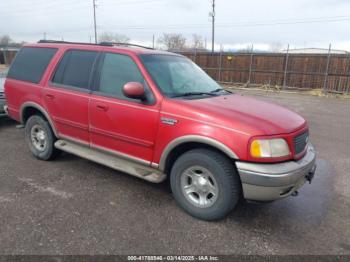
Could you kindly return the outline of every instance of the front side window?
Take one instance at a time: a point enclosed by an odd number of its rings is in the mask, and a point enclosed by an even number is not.
[[[64,55],[58,66],[54,75],[52,79],[52,82],[57,84],[79,88],[88,89],[92,72],[93,67],[98,54],[99,53],[94,51],[74,50],[68,50]]]
[[[224,90],[211,78],[201,69],[194,63],[185,57],[172,55],[163,55],[148,54],[144,55],[140,55],[142,62],[163,94],[169,97],[177,97],[186,96],[190,97],[205,96],[215,96],[221,94],[228,94],[228,92]]]
[[[134,99],[127,98],[123,93],[122,89],[125,84],[129,82],[138,82],[142,83],[145,87],[147,94],[147,86],[145,81],[138,67],[131,57],[126,55],[110,53],[106,53],[103,62],[100,73],[99,89],[98,91],[103,94],[111,96],[128,100],[135,101]]]
[[[39,83],[48,65],[53,57],[57,51],[57,48],[23,47],[16,56],[15,60],[14,60],[8,73],[7,77],[17,80],[25,81],[33,83]]]

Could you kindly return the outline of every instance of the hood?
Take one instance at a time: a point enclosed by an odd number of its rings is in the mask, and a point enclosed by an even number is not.
[[[238,94],[234,94],[230,95],[226,95],[201,99],[187,100],[176,100],[186,108],[188,112],[192,112],[193,117],[212,122],[234,128],[252,135],[273,135],[289,133],[297,130],[306,125],[306,121],[298,114],[288,109],[278,105]]]

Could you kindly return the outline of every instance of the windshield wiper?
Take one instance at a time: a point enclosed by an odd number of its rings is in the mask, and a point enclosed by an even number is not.
[[[219,89],[216,89],[210,92],[213,93],[217,93],[223,91],[228,92],[226,93],[231,93],[231,92],[222,88],[217,88]]]
[[[182,97],[189,96],[202,95],[217,96],[217,94],[210,92],[187,92],[185,93],[172,95],[171,97],[173,98],[176,97]]]

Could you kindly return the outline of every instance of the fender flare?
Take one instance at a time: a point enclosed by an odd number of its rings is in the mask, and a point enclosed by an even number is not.
[[[167,159],[169,155],[172,151],[173,149],[182,144],[194,142],[205,144],[213,147],[219,150],[225,154],[229,157],[233,159],[239,159],[237,155],[237,154],[224,144],[214,139],[208,137],[197,135],[185,135],[187,136],[182,136],[175,139],[170,142],[165,148],[162,153],[158,168],[163,171],[165,170],[165,167]]]
[[[49,123],[56,137],[58,137],[58,134],[56,129],[54,125],[54,123],[51,118],[47,112],[43,107],[36,103],[32,102],[26,102],[21,106],[20,113],[20,120],[23,125],[24,123],[23,114],[26,108],[31,107],[36,109],[42,113],[45,116]]]

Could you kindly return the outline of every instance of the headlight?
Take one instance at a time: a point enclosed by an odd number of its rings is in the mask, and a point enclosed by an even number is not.
[[[250,147],[250,153],[252,157],[258,158],[262,158],[281,157],[287,156],[291,153],[290,152],[287,142],[285,140],[281,138],[276,138],[278,139],[257,139],[252,141]]]

